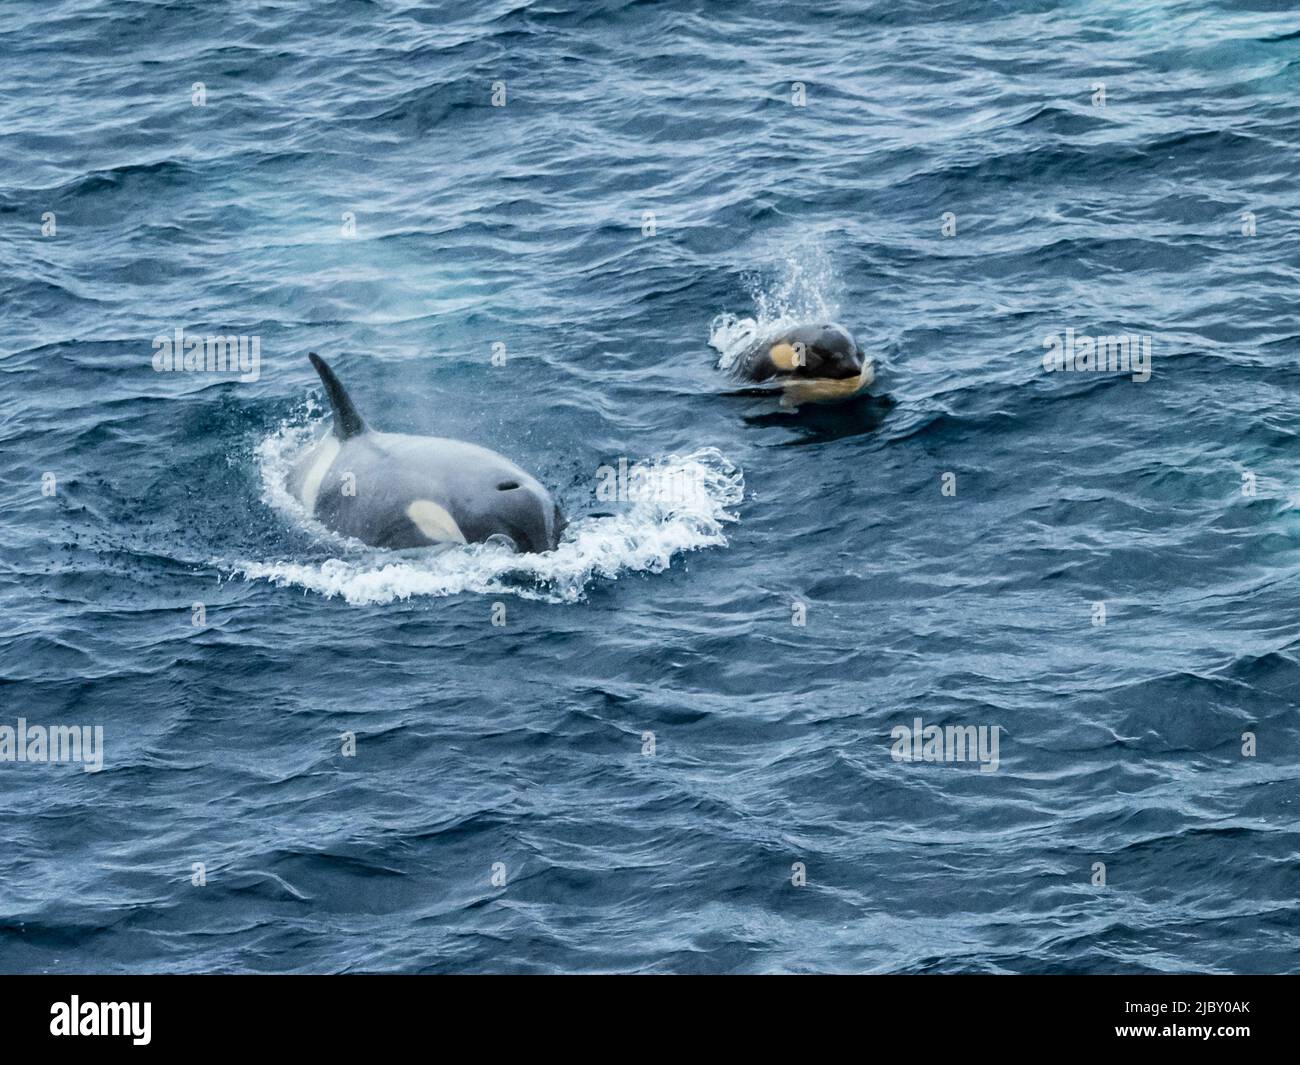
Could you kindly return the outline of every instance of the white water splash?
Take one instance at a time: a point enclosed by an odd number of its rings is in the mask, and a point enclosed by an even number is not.
[[[314,533],[335,555],[322,561],[242,560],[231,564],[236,576],[299,588],[328,597],[338,596],[351,604],[380,604],[422,596],[439,597],[463,593],[506,594],[549,602],[580,602],[592,580],[618,578],[622,573],[664,572],[677,554],[727,544],[723,525],[738,520],[733,510],[744,498],[743,472],[714,448],[702,448],[686,456],[669,456],[645,465],[663,477],[699,485],[702,491],[673,500],[649,499],[625,504],[618,515],[572,519],[556,551],[540,554],[515,554],[503,546],[481,544],[402,551],[375,549],[330,532],[309,516],[284,485],[296,455],[322,430],[324,419],[318,418],[285,424],[257,447],[265,502],[289,520]]]
[[[719,354],[718,369],[728,370],[737,357],[758,338],[813,321],[834,321],[837,317],[837,301],[834,295],[840,284],[830,265],[830,258],[819,247],[809,244],[787,252],[779,273],[766,279],[756,278],[751,281],[750,290],[754,311],[753,316],[741,316],[730,313],[719,314],[711,321],[709,343]]]

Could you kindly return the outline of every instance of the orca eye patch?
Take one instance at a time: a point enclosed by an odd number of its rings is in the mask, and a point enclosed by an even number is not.
[[[802,342],[781,342],[769,348],[769,357],[773,366],[778,370],[790,373],[822,361],[815,351]]]

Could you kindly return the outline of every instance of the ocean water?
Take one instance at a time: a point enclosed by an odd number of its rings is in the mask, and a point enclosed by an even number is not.
[[[1300,19],[1290,2],[1195,0],[479,3],[6,0],[0,17],[0,725],[102,727],[102,768],[0,760],[0,972],[1280,972],[1300,969],[1300,583],[1300,252]],[[557,553],[523,559],[489,548],[391,554],[343,541],[308,520],[282,487],[285,468],[326,418],[308,349],[329,358],[372,424],[494,446],[551,486],[573,523]],[[844,322],[877,361],[871,396],[794,412],[737,391],[719,367],[747,330],[810,317]],[[259,338],[257,374],[154,371],[154,339],[177,331]],[[1150,373],[1046,371],[1043,354],[1066,333],[1150,342]],[[896,730],[918,722],[997,738],[984,761],[903,760]],[[599,499],[601,472],[624,461],[695,489],[666,498]]]

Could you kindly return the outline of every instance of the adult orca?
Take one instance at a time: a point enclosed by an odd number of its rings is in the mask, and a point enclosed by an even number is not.
[[[433,544],[501,542],[520,552],[543,552],[555,549],[565,523],[551,495],[535,478],[497,452],[473,444],[447,438],[388,433],[369,428],[331,368],[314,351],[308,356],[323,382],[333,413],[333,427],[298,460],[288,479],[288,488],[306,510],[329,529],[379,548],[414,548]]]

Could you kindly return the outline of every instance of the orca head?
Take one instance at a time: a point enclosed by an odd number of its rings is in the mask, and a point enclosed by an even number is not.
[[[532,477],[525,474],[506,474],[495,477],[491,490],[495,497],[490,516],[484,518],[492,530],[484,539],[492,536],[505,537],[516,551],[523,553],[540,553],[555,550],[566,525],[559,507],[544,487]]]
[[[828,324],[800,326],[780,334],[769,345],[768,356],[777,379],[806,379],[841,380],[860,377],[863,370],[865,354],[849,331],[834,323]]]

